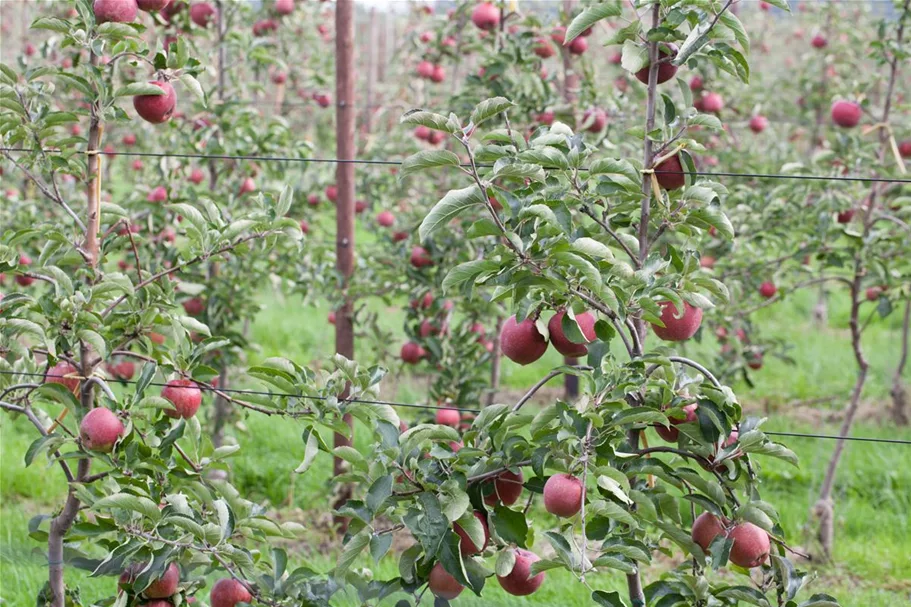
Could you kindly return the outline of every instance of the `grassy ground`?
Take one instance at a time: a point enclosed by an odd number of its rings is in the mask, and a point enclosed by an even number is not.
[[[852,442],[845,452],[837,481],[835,565],[820,569],[810,591],[834,594],[848,607],[884,607],[907,603],[911,594],[911,474],[908,467],[909,446]],[[798,399],[847,394],[853,381],[852,359],[847,340],[845,311],[840,301],[833,302],[830,328],[819,332],[809,326],[812,298],[807,296],[766,311],[760,325],[774,336],[788,337],[796,344],[792,356],[800,362],[796,368],[771,359],[756,377],[754,389],[738,388],[746,403],[768,403],[777,410],[766,429],[832,433],[837,429],[822,416],[780,410],[782,404]],[[0,416],[0,600],[14,607],[30,605],[47,576],[40,546],[27,536],[27,521],[36,514],[53,512],[65,488],[56,470],[43,470],[38,463],[26,471],[21,458],[33,438],[27,425]],[[299,426],[292,422],[251,417],[237,432],[243,451],[234,461],[234,483],[252,499],[268,501],[277,511],[275,517],[297,518],[311,525],[328,511],[329,460],[321,457],[305,478],[294,477],[291,472],[303,455]],[[294,298],[270,297],[264,310],[251,324],[252,341],[263,344],[261,350],[250,353],[251,362],[262,357],[281,355],[304,362],[328,356],[332,347],[332,327],[324,321],[327,310],[302,307]],[[833,441],[790,439],[783,440],[801,457],[799,470],[776,460],[761,460],[764,498],[779,507],[784,528],[794,543],[801,545],[808,511],[815,499],[822,472],[834,445]],[[866,342],[872,367],[866,410],[885,421],[884,411],[898,337],[893,320],[872,323]],[[551,572],[543,589],[530,600],[506,596],[494,581],[483,600],[465,595],[458,600],[459,605],[590,605],[587,590],[570,576]],[[334,545],[316,532],[306,541],[287,546],[297,561],[328,570]],[[504,388],[523,389],[541,375],[542,368],[559,364],[559,358],[549,354],[539,365],[523,368],[505,363]],[[79,585],[83,598],[90,602],[111,595],[113,579],[91,579],[68,571],[68,583]],[[856,435],[911,439],[911,431],[868,420],[855,427]],[[396,398],[420,400],[420,382],[404,380],[395,385]],[[593,587],[622,590],[625,582],[620,574],[590,578]],[[388,557],[377,567],[378,574],[395,572],[395,560]],[[384,309],[384,319],[392,327],[402,321],[399,312]],[[645,576],[653,580],[661,573],[658,565]],[[339,598],[339,604],[355,605],[357,600]],[[703,344],[690,353],[713,348],[714,344]],[[843,405],[843,397],[830,405],[837,409]]]

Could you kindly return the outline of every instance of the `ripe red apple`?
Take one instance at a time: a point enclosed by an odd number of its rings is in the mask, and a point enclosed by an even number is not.
[[[577,55],[581,55],[585,53],[588,48],[588,44],[587,39],[581,36],[577,36],[568,46],[569,54]]]
[[[702,107],[701,111],[709,113],[718,113],[723,109],[724,105],[723,99],[720,94],[713,92],[705,93],[702,97]]]
[[[441,563],[437,562],[432,569],[428,581],[428,587],[433,594],[438,597],[445,600],[453,600],[461,593],[464,588],[453,576],[446,572]]]
[[[433,38],[433,34],[430,32],[424,32],[420,34],[419,39],[422,43],[426,43],[430,42]]]
[[[393,233],[392,238],[394,242],[400,242],[408,239],[410,235],[406,232],[402,231],[397,231]]]
[[[403,361],[408,364],[416,364],[426,356],[426,351],[419,344],[409,341],[403,345],[400,352],[400,356]]]
[[[691,537],[694,542],[707,552],[712,542],[717,536],[725,533],[725,525],[723,521],[710,512],[705,512],[694,520],[691,532]]]
[[[843,211],[838,211],[836,219],[839,224],[845,224],[849,223],[853,218],[855,213],[855,209],[848,209]]]
[[[449,408],[441,408],[436,410],[435,419],[436,423],[440,425],[444,425],[453,427],[457,427],[461,420],[460,414],[457,409]]]
[[[205,176],[202,170],[198,168],[192,170],[189,180],[192,184],[199,185],[204,180]]]
[[[428,138],[428,142],[433,145],[437,145],[442,142],[445,138],[445,134],[440,131],[431,131]]]
[[[514,314],[505,321],[500,333],[500,343],[503,354],[512,361],[522,365],[526,365],[535,362],[543,356],[547,348],[547,341],[539,331],[533,319],[529,318],[524,319],[521,323],[517,323]]]
[[[566,518],[575,516],[581,509],[584,498],[585,488],[580,479],[569,474],[557,474],[550,477],[544,486],[543,493],[545,509],[550,513],[556,516]]]
[[[250,592],[243,584],[232,578],[225,578],[218,581],[214,584],[210,593],[210,607],[234,607],[238,602],[251,603],[253,598]]]
[[[198,26],[203,27],[208,27],[209,23],[211,23],[216,12],[214,7],[207,2],[200,2],[190,6],[190,17],[192,22]]]
[[[814,48],[821,49],[826,47],[828,43],[826,38],[821,34],[817,33],[811,40],[811,44]]]
[[[534,52],[538,57],[545,59],[551,57],[555,54],[555,50],[545,37],[540,37],[535,41]]]
[[[137,4],[139,9],[144,11],[149,12],[159,11],[165,8],[172,0],[137,0]]]
[[[460,548],[461,555],[473,555],[481,553],[488,545],[490,537],[489,528],[487,522],[483,513],[476,511],[473,514],[481,523],[484,533],[484,540],[483,545],[479,546],[475,545],[465,530],[457,523],[454,524],[453,531],[461,537]]]
[[[607,123],[607,116],[603,109],[597,108],[588,109],[583,115],[582,121],[583,125],[591,121],[590,125],[586,129],[588,132],[597,133],[601,132],[605,127]]]
[[[170,563],[160,578],[152,581],[149,585],[142,593],[146,598],[157,599],[162,599],[170,597],[176,593],[180,578],[180,573],[176,564]],[[128,585],[133,584],[138,576],[145,567],[146,563],[134,563],[121,574],[118,584],[123,589]],[[155,602],[148,602],[143,605],[151,605]]]
[[[430,78],[432,82],[437,83],[442,83],[445,79],[445,71],[442,65],[435,65],[432,74]]]
[[[328,107],[331,103],[331,97],[326,94],[316,94],[312,97],[317,103],[320,107],[324,108]]]
[[[430,61],[424,60],[418,63],[417,72],[418,76],[424,79],[430,79],[433,75],[434,69],[434,65]]]
[[[715,267],[716,260],[713,256],[705,255],[700,258],[700,266],[707,269],[711,269]]]
[[[562,328],[562,321],[566,311],[562,311],[550,318],[548,325],[551,343],[557,351],[565,356],[578,358],[587,355],[588,350],[586,345],[572,342],[565,335]],[[589,312],[583,312],[574,316],[587,344],[596,339],[594,327],[597,318]]]
[[[187,314],[191,316],[197,316],[202,314],[206,307],[204,301],[199,297],[194,297],[187,300],[182,303],[184,309]]]
[[[839,126],[845,128],[850,128],[854,127],[859,123],[862,116],[862,111],[859,105],[856,103],[843,100],[840,100],[833,103],[831,107],[831,117],[834,123]]]
[[[555,115],[553,111],[549,110],[539,113],[536,119],[540,124],[548,126],[552,125],[554,121]]]
[[[82,419],[79,426],[80,438],[83,446],[86,450],[102,452],[110,452],[116,442],[123,434],[125,429],[123,424],[116,414],[104,407],[99,407],[89,411]]]
[[[669,61],[659,64],[657,72],[657,84],[661,84],[673,78],[677,72],[678,68]],[[676,57],[678,48],[674,45],[669,43],[660,43],[658,48],[660,58],[669,57]],[[648,84],[650,65],[646,65],[635,74],[636,78],[644,84]]]
[[[900,156],[904,158],[911,158],[911,140],[907,140],[902,142],[898,144],[898,148]]]
[[[699,407],[694,403],[683,407],[686,416],[683,418],[670,417],[668,421],[670,422],[670,427],[666,427],[661,425],[655,425],[655,430],[660,437],[667,442],[676,443],[679,437],[679,430],[673,426],[685,423],[692,423],[697,421],[696,409]]]
[[[703,314],[702,309],[694,307],[684,301],[684,314],[678,318],[676,307],[669,300],[661,303],[662,311],[661,320],[666,327],[662,327],[652,324],[655,334],[664,341],[683,341],[692,337],[700,326]]]
[[[303,234],[309,234],[309,223],[305,220],[302,219],[300,222],[300,228]]]
[[[420,306],[424,309],[430,308],[434,301],[434,297],[432,293],[428,291],[423,295],[421,299],[415,299],[410,302],[410,306],[412,309],[416,309]]]
[[[660,163],[654,168],[657,180],[660,186],[666,190],[676,190],[685,185],[685,174],[680,160],[679,155],[675,155]]]
[[[881,286],[874,286],[866,289],[865,296],[868,301],[875,301],[879,299],[882,294],[884,290]]]
[[[79,393],[80,380],[75,377],[62,377],[69,375],[81,375],[76,367],[66,361],[62,360],[49,369],[44,379],[44,383],[55,383],[63,386],[75,394]]]
[[[126,134],[122,139],[122,143],[127,146],[134,146],[137,140],[135,134]]]
[[[272,74],[271,79],[272,82],[277,85],[282,85],[286,83],[287,79],[287,74],[281,71],[277,71]]]
[[[256,191],[256,186],[254,181],[252,177],[246,177],[242,182],[240,186],[238,191],[238,195],[241,196]]]
[[[327,319],[330,325],[335,325],[336,321],[336,312],[331,310],[328,314]]]
[[[275,9],[278,14],[284,16],[290,15],[294,9],[294,0],[276,0],[275,5]]]
[[[139,171],[143,170],[144,166],[143,162],[139,159],[135,159],[132,163],[132,169],[135,171]]]
[[[704,81],[702,77],[698,75],[696,75],[691,78],[689,83],[689,87],[691,91],[696,92],[701,91],[704,85]]]
[[[393,213],[389,211],[382,211],[376,216],[376,220],[379,225],[383,227],[391,227],[395,222],[395,217]]]
[[[768,11],[771,9],[771,5],[767,2],[763,0],[764,1],[760,1],[759,5],[761,10],[764,11]]]
[[[94,0],[93,10],[97,24],[109,22],[126,23],[131,22],[137,18],[138,8],[136,0]]]
[[[355,200],[355,214],[362,214],[368,207],[367,202],[362,200]]]
[[[434,265],[433,261],[430,257],[428,251],[422,247],[418,246],[414,246],[411,251],[410,260],[411,265],[416,268],[420,268]]]
[[[327,199],[336,204],[338,197],[338,189],[336,185],[330,185],[326,187],[325,192]]]
[[[135,364],[130,361],[122,361],[122,362],[108,366],[108,370],[114,378],[126,381],[131,380],[135,373]]]
[[[427,127],[423,125],[420,125],[415,128],[414,132],[414,136],[418,139],[426,141],[430,139],[431,134],[431,130]]]
[[[497,576],[500,585],[507,593],[516,596],[526,596],[532,594],[540,588],[545,578],[545,573],[541,572],[533,577],[531,575],[531,565],[541,559],[536,554],[522,549],[515,549],[515,564],[511,572],[505,576]]]
[[[521,469],[517,474],[507,470],[498,475],[493,481],[489,481],[485,484],[488,486],[493,485],[493,490],[485,496],[484,501],[486,505],[494,505],[498,503],[508,506],[514,504],[522,493],[524,478]]]
[[[769,281],[766,281],[761,284],[759,288],[759,292],[761,296],[767,299],[774,297],[777,292],[777,288],[775,284]]]
[[[763,365],[763,354],[760,352],[755,352],[748,356],[748,360],[747,364],[750,369],[757,370],[761,369]]]
[[[421,323],[419,329],[419,333],[422,338],[426,338],[432,335],[439,335],[442,330],[428,319],[424,319]]]
[[[164,411],[167,416],[173,418],[183,417],[185,419],[193,417],[199,408],[201,403],[202,395],[198,386],[192,380],[182,378],[169,381],[162,391],[161,396],[173,405],[175,409],[165,409]]]
[[[484,31],[492,31],[499,25],[500,19],[500,10],[490,2],[482,2],[475,7],[471,15],[471,19],[475,26]]]
[[[762,132],[767,128],[768,124],[767,118],[761,115],[755,115],[750,119],[749,123],[749,127],[754,133],[758,134]]]
[[[30,276],[27,276],[23,274],[19,274],[15,276],[15,280],[18,285],[23,287],[27,287],[34,283],[36,279]],[[32,262],[31,258],[26,255],[21,254],[19,260],[19,265],[25,266],[29,266]]]
[[[742,567],[749,568],[761,566],[768,558],[770,553],[770,542],[768,534],[761,528],[749,522],[745,522],[733,527],[728,535],[733,541],[729,557],[730,562]]]
[[[172,85],[166,81],[153,81],[149,82],[165,91],[165,95],[140,95],[134,96],[133,101],[134,108],[139,116],[148,122],[155,124],[160,124],[168,121],[173,114],[176,106],[176,93]]]
[[[314,193],[308,195],[307,200],[308,206],[315,207],[319,206],[320,200],[318,195]]]
[[[164,202],[168,200],[168,194],[166,188],[163,186],[157,186],[148,193],[147,198],[147,202]]]

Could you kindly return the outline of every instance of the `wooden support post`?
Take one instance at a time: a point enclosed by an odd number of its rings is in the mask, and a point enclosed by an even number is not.
[[[353,304],[347,294],[347,283],[354,269],[355,182],[354,177],[354,164],[347,162],[336,163],[336,183],[338,190],[338,200],[336,208],[336,269],[344,278],[343,287],[345,298],[342,307],[336,312],[336,352],[352,360],[354,356]],[[354,86],[355,80],[354,57],[354,0],[338,0],[336,7],[336,128],[337,148],[336,157],[341,160],[353,160],[355,155],[355,111]],[[349,486],[340,488],[333,507],[337,509],[349,499],[351,491]],[[351,438],[337,433],[334,437],[334,446],[350,446]],[[345,471],[344,461],[336,457],[333,466],[334,476],[338,476]],[[348,520],[343,517],[334,517],[341,534],[346,530]],[[353,436],[353,424],[349,415],[346,419]]]

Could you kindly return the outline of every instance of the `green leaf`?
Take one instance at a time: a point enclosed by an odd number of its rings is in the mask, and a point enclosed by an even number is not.
[[[583,32],[599,21],[609,17],[619,16],[621,12],[619,4],[612,2],[599,3],[588,7],[575,17],[567,29],[564,40],[564,47],[570,43]]]
[[[824,593],[818,593],[813,595],[806,601],[799,604],[798,607],[840,607],[836,598]]]
[[[443,227],[451,220],[467,209],[473,206],[486,204],[486,196],[482,197],[481,192],[477,186],[469,186],[469,187],[448,192],[431,210],[421,223],[419,230],[419,236],[422,242],[428,239],[438,230]]]
[[[111,22],[106,22],[97,26],[96,31],[99,36],[105,36],[117,39],[136,37],[140,34],[134,27],[125,23]]]
[[[735,586],[727,588],[716,593],[717,597],[733,599],[762,607],[771,607],[763,594],[759,591],[751,587],[745,586]]]
[[[667,417],[661,412],[653,409],[639,407],[619,411],[611,418],[610,423],[616,425],[639,424],[660,424],[666,426],[669,424]]]
[[[713,130],[720,131],[724,128],[719,118],[711,114],[706,114],[700,113],[692,117],[688,120],[688,124],[692,126],[701,126]]]
[[[791,12],[788,0],[767,0],[769,4],[775,7],[780,8],[789,12]]]
[[[599,516],[608,518],[630,526],[634,528],[638,527],[636,520],[628,511],[616,503],[602,499],[597,499],[591,503],[588,511],[591,516]]]
[[[432,129],[453,134],[460,130],[453,127],[445,116],[422,110],[412,110],[403,116],[400,120],[401,124],[412,125],[422,125]]]
[[[351,538],[345,546],[337,561],[334,571],[334,576],[340,579],[344,579],[345,575],[351,566],[365,548],[369,545],[372,535],[367,527]]]
[[[55,433],[51,433],[39,437],[34,441],[29,446],[24,457],[24,462],[26,467],[30,466],[33,462],[35,457],[40,453],[46,450],[55,449],[65,441],[61,436]]]
[[[515,566],[516,558],[515,552],[512,550],[503,550],[499,552],[496,562],[495,567],[496,576],[504,577],[510,574]]]
[[[168,94],[160,87],[147,82],[134,82],[116,90],[113,97],[119,97],[143,95],[146,96],[162,96]]]
[[[400,180],[425,169],[446,166],[459,166],[460,162],[459,157],[453,152],[446,150],[424,150],[409,157],[402,162],[399,173]]]
[[[582,237],[575,240],[571,246],[575,250],[597,259],[614,259],[613,253],[608,246],[592,238],[586,237]]]
[[[370,539],[370,554],[377,564],[388,551],[392,544],[393,538],[393,533],[385,533],[383,534],[374,534]]]
[[[518,155],[518,159],[523,162],[532,163],[546,168],[567,169],[569,164],[565,154],[555,147],[545,146],[546,147],[528,149],[522,152]]]
[[[618,592],[593,591],[592,598],[595,603],[604,607],[626,607],[626,604],[620,596]]]
[[[98,510],[105,509],[121,509],[133,511],[141,514],[154,521],[158,521],[161,517],[161,512],[155,502],[148,498],[125,493],[118,493],[99,499],[92,504],[92,509]]]
[[[692,29],[680,47],[676,56],[672,61],[672,64],[678,66],[682,65],[695,53],[709,42],[710,36],[714,21],[707,15],[705,15],[702,22]]]
[[[316,431],[311,429],[307,437],[305,448],[305,454],[302,463],[293,472],[297,474],[302,474],[308,470],[312,464],[319,450],[319,439]]]
[[[692,218],[709,226],[715,227],[717,231],[727,239],[731,241],[734,237],[734,230],[733,226],[728,218],[720,208],[711,206],[691,210],[688,216],[688,219]]]
[[[77,332],[78,338],[86,342],[93,347],[96,352],[103,358],[107,358],[107,345],[103,337],[97,333],[88,329],[82,329]]]
[[[392,496],[393,478],[391,474],[387,474],[377,479],[369,488],[366,498],[366,504],[368,508],[374,515],[378,513],[386,500]]]
[[[69,33],[70,29],[69,23],[61,19],[53,17],[41,17],[32,22],[30,29],[43,29],[65,34]]]
[[[201,85],[195,77],[187,73],[183,73],[179,78],[180,82],[195,95],[198,100],[205,106],[207,105],[207,97]]]
[[[501,539],[508,543],[514,543],[521,547],[525,548],[528,531],[528,525],[524,513],[512,510],[502,505],[497,505],[490,516],[490,523]]]
[[[647,45],[640,43],[630,38],[623,43],[621,61],[622,68],[627,71],[634,74],[649,65],[649,53]]]
[[[473,125],[477,126],[489,119],[507,110],[515,104],[503,97],[495,97],[483,101],[478,104],[473,111],[470,117],[470,121]]]

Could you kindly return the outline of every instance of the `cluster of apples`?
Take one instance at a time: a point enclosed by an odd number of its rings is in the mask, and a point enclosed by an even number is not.
[[[180,571],[176,563],[170,563],[161,577],[152,580],[147,587],[138,593],[144,600],[143,607],[173,607],[173,603],[170,599],[177,593],[180,582]],[[233,578],[224,578],[217,581],[211,589],[209,598],[211,607],[234,607],[239,603],[252,603],[253,596],[247,586]],[[127,568],[121,575],[118,582],[119,591],[131,591],[138,576],[146,567],[147,563],[135,563]]]
[[[105,407],[98,407],[89,411],[81,420],[79,430],[82,445],[86,450],[106,453],[112,451],[117,441],[124,435],[125,429],[123,423],[116,413]],[[174,407],[163,411],[170,418],[192,418],[201,406],[202,395],[198,385],[189,379],[180,378],[171,380],[163,387],[160,395]],[[74,394],[78,396],[80,392],[81,375],[78,369],[70,362],[62,360],[48,370],[44,378],[45,383],[52,383],[61,385]],[[107,366],[117,379],[131,379],[136,369],[132,363],[121,362]]]
[[[518,323],[515,315],[508,318],[503,324],[500,334],[500,344],[502,353],[512,361],[522,365],[528,365],[540,359],[546,351],[549,343],[562,355],[572,357],[579,357],[587,355],[588,349],[586,344],[596,340],[594,327],[597,318],[590,312],[583,312],[575,315],[576,322],[585,340],[585,343],[575,343],[566,336],[562,327],[562,321],[566,310],[561,310],[548,321],[549,342],[539,330],[534,318],[528,317]]]

